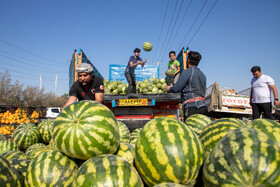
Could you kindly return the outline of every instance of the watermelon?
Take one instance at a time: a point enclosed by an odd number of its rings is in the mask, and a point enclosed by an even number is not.
[[[203,162],[204,156],[203,148],[197,135],[188,127],[183,123],[170,117],[163,117],[159,118],[156,118],[145,124],[138,138],[135,149],[135,163],[138,171],[145,182],[148,186],[153,186],[162,183],[194,184],[200,168]]]
[[[0,186],[22,186],[22,183],[20,179],[19,173],[13,168],[11,166],[8,160],[1,156],[0,157]]]
[[[57,147],[51,146],[40,146],[36,148],[31,152],[30,153],[29,155],[28,153],[28,158],[31,159],[32,159],[39,155],[40,153],[50,151],[58,151]]]
[[[74,179],[77,173],[78,169],[76,163],[60,152],[58,151],[49,151],[40,154],[31,161],[28,167],[28,168],[25,179],[25,186],[60,186],[58,187],[66,186],[70,186]]]
[[[222,118],[213,122],[206,127],[204,128],[199,137],[204,149],[205,153],[205,159],[223,136],[224,137],[230,130],[243,127],[245,124],[244,122],[238,119],[232,118]]]
[[[0,134],[0,141],[8,139],[2,134]]]
[[[60,151],[69,156],[80,159],[85,160],[100,154],[115,153],[118,148],[120,139],[119,130],[115,117],[111,110],[104,105],[94,101],[83,100],[83,101],[73,103],[67,107],[60,113],[56,119],[54,124],[53,139],[54,143]]]
[[[86,161],[79,169],[76,177],[72,185],[76,187],[83,186],[115,186],[144,187],[143,183],[138,173],[134,167],[122,158],[118,156],[110,154],[106,154],[102,155],[98,155]]]
[[[34,125],[36,124],[30,123],[24,123],[20,125],[14,130],[12,137],[13,141],[16,143],[19,148],[25,150],[30,146],[34,144],[39,142],[40,138],[40,134],[37,126]]]
[[[28,157],[26,158],[33,159],[33,156],[32,155],[34,154],[34,150],[35,150],[39,147],[45,147],[46,145],[42,143],[38,143],[31,145],[25,152],[26,155]]]
[[[9,161],[12,167],[16,169],[20,175],[22,175],[23,178],[27,177],[26,176],[27,170],[29,165],[31,161],[32,160],[26,159],[14,158],[10,160]]]
[[[162,183],[154,186],[155,187],[194,187],[191,185],[185,185],[173,183]]]
[[[18,148],[15,143],[10,140],[4,140],[0,141],[0,154],[4,153],[8,151],[11,151],[18,150]]]
[[[118,151],[114,154],[121,157],[125,159],[126,161],[132,165],[133,165],[133,163],[135,156],[135,150],[133,146],[129,143],[120,143],[120,145]]]
[[[170,76],[176,72],[177,70],[178,69],[170,68],[166,70],[165,75]]]
[[[119,121],[117,121],[118,127],[119,127],[120,139],[120,143],[128,143],[129,141],[130,136],[130,132],[127,126],[123,122]]]
[[[21,151],[7,151],[9,152],[2,153],[1,156],[2,156],[8,160],[14,159],[16,158],[23,159],[27,159],[27,157],[25,153]]]
[[[52,136],[53,128],[54,124],[54,120],[52,119],[45,119],[47,120],[43,120],[38,126],[40,134],[42,141],[46,144],[48,144]]]
[[[277,142],[279,145],[280,147],[280,123],[277,122],[272,120],[266,119],[262,118],[264,119],[256,119],[252,121],[252,122],[247,125],[249,129],[250,128],[253,128],[261,131],[267,135],[273,140]]]
[[[134,129],[131,134],[130,137],[130,138],[129,142],[134,148],[137,141],[139,135],[142,130],[142,128],[136,128],[138,129]]]
[[[208,116],[201,114],[194,114],[192,115],[186,119],[185,124],[189,127],[198,135],[200,135],[200,134],[205,127],[209,125],[209,124],[213,122],[212,121]]]
[[[152,45],[150,42],[144,42],[143,46],[143,50],[146,51],[151,51],[153,46]]]
[[[280,186],[280,148],[276,143],[265,134],[260,131],[250,128],[242,127],[244,128],[234,129],[224,136],[209,155],[205,161],[203,168],[203,181],[205,186],[276,186]]]

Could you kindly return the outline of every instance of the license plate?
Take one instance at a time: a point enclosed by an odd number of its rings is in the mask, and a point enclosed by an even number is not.
[[[119,99],[119,106],[148,106],[148,99]]]

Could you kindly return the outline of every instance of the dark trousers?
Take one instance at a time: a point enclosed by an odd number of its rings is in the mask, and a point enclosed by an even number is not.
[[[269,103],[253,103],[251,104],[253,112],[253,119],[261,118],[260,117],[263,112],[263,118],[269,119],[273,119],[272,112],[272,106],[271,102],[267,102]]]
[[[136,80],[134,72],[133,74],[130,74],[128,71],[127,73],[126,71],[125,76],[129,85],[128,86],[128,94],[133,93],[137,94],[136,93]]]
[[[207,115],[207,108],[208,107],[204,106],[199,108],[196,107],[192,107],[184,108],[184,122],[185,122],[187,118],[194,114],[200,114]]]

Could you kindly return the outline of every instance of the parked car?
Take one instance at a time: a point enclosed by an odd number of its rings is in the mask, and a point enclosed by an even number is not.
[[[61,107],[49,107],[51,108],[47,108],[46,114],[46,118],[56,118],[61,111]]]

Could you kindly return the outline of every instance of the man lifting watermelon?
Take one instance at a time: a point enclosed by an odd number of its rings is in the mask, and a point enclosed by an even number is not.
[[[104,87],[102,79],[97,76],[93,75],[93,68],[90,64],[86,63],[83,63],[79,64],[76,71],[77,71],[78,75],[78,79],[72,86],[69,93],[69,97],[66,103],[63,107],[62,109],[63,109],[69,105],[77,101],[77,98],[79,101],[84,100],[91,100],[96,101],[100,103],[103,103],[104,93]]]

